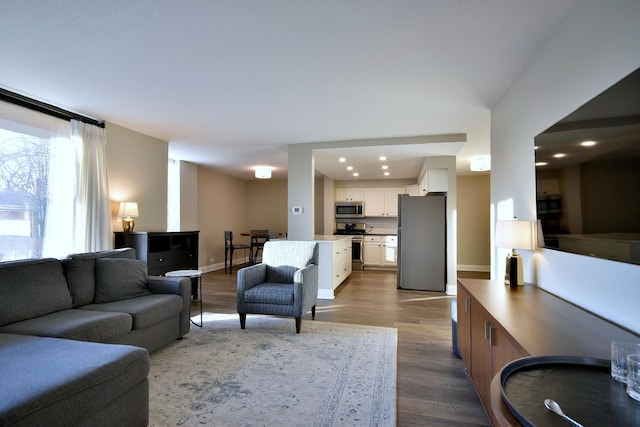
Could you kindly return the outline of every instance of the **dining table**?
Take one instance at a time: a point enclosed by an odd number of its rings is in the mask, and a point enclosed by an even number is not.
[[[252,264],[256,263],[258,254],[264,245],[265,242],[275,238],[281,238],[283,233],[273,233],[266,231],[261,231],[259,232],[243,232],[239,235],[246,237],[250,237],[250,253],[249,260]]]

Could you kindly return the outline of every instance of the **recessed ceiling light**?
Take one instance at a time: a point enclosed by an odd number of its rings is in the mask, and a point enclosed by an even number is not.
[[[388,165],[382,165],[382,169],[385,170],[389,169],[388,168]]]
[[[353,170],[353,166],[348,166],[347,169],[349,171]]]
[[[359,175],[359,173],[358,172],[354,172],[353,175],[354,177],[358,177]]]
[[[556,158],[562,158],[566,156],[566,154],[562,153],[556,153],[558,154],[554,154],[553,157]]]
[[[339,160],[339,162],[346,162],[346,158],[344,157],[340,157]]]
[[[580,144],[583,146],[588,147],[596,145],[596,142],[594,141],[585,141]]]
[[[536,161],[535,166],[545,166],[549,163],[545,162],[537,162]]]
[[[385,172],[384,173],[385,176],[389,176],[390,174],[391,173],[387,171]]]
[[[386,156],[380,156],[379,159],[381,161],[386,161],[387,157],[386,159]]]

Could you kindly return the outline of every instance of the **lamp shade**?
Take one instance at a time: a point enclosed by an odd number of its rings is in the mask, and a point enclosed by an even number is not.
[[[512,220],[499,220],[496,222],[495,241],[496,246],[501,248],[520,249],[524,249],[529,250],[534,249],[533,236],[533,227],[531,221],[520,221],[516,219]]]
[[[120,202],[119,212],[118,213],[118,217],[137,217],[139,216],[138,207],[137,203],[135,202]]]
[[[272,175],[272,168],[267,166],[259,166],[255,167],[255,177],[259,179],[270,179]]]

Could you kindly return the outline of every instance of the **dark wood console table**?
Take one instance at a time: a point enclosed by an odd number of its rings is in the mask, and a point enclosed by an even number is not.
[[[459,279],[458,284],[457,308],[458,318],[458,347],[477,392],[493,424],[499,426],[519,425],[502,402],[499,379],[494,379],[504,365],[518,358],[528,356],[558,355],[579,356],[603,359],[610,359],[610,342],[615,339],[634,341],[640,341],[640,336],[630,332],[532,285],[516,287],[505,286],[502,281],[494,281],[475,279]]]

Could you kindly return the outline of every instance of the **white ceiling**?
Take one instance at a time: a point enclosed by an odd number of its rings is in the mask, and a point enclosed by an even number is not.
[[[287,144],[466,133],[467,142],[447,147],[458,156],[458,173],[467,173],[469,156],[489,154],[489,118],[491,109],[544,44],[578,0],[250,0],[91,0],[42,1],[4,0],[0,4],[0,86],[73,111],[111,122],[170,142],[170,155],[250,180],[253,165],[273,165],[275,178],[286,177]],[[394,179],[415,169],[420,157],[431,154],[426,144],[423,151],[413,152],[417,146],[386,149]],[[338,149],[316,154],[316,168],[339,180],[333,166]],[[363,162],[366,156],[362,148],[345,152]],[[379,174],[378,150],[372,150],[372,169]],[[361,173],[359,179],[378,178]]]

